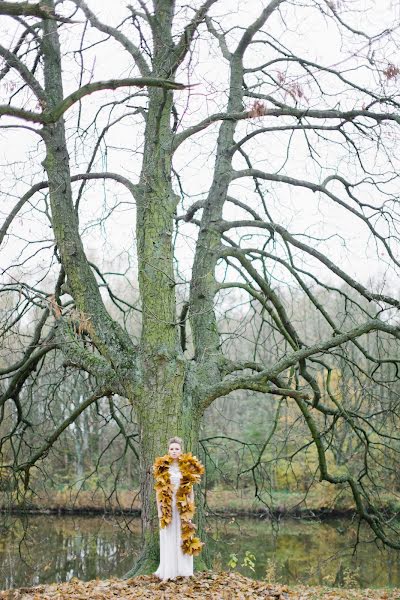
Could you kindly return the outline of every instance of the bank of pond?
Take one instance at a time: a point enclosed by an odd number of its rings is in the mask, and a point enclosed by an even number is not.
[[[400,555],[398,551],[382,548],[369,539],[369,531],[363,527],[359,533],[357,520],[349,517],[314,519],[293,518],[269,519],[238,517],[212,518],[209,522],[209,548],[215,569],[235,570],[249,577],[294,585],[298,584],[377,588],[400,587]],[[69,581],[74,577],[86,581],[98,578],[122,577],[132,566],[140,550],[140,518],[130,515],[61,515],[4,514],[0,514],[0,589]],[[358,532],[362,541],[356,544]]]

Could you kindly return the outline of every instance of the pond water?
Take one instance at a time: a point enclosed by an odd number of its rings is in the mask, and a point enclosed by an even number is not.
[[[282,519],[279,524],[253,518],[215,519],[211,522],[209,546],[215,569],[229,569],[228,563],[233,560],[236,569],[247,576],[264,578],[268,572],[269,577],[290,584],[298,583],[371,587],[400,587],[400,554],[392,550],[382,550],[372,543],[360,542],[354,555],[354,545],[357,535],[357,523],[347,519],[331,519],[323,522],[294,519]],[[131,567],[140,549],[140,521],[137,517],[89,516],[41,516],[0,515],[0,589],[67,581],[74,577],[84,580],[123,576]]]

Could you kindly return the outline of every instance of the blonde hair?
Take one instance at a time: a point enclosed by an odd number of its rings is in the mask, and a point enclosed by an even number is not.
[[[183,453],[183,440],[179,437],[175,437],[177,436],[170,438],[168,442],[168,448],[173,443],[179,444],[181,448],[181,449]]]

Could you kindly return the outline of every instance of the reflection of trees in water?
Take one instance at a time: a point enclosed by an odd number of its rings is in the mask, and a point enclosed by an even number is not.
[[[375,545],[368,543],[360,543],[354,556],[353,551],[357,532],[350,518],[340,518],[323,522],[288,519],[280,521],[277,531],[269,522],[252,519],[237,520],[238,522],[226,524],[214,523],[214,530],[218,532],[218,542],[214,546],[220,553],[222,562],[225,567],[230,553],[248,550],[256,556],[256,565],[255,576],[261,578],[265,576],[265,569],[269,559],[274,565],[277,576],[286,583],[307,583],[311,585],[335,585],[345,587],[359,586],[364,587],[382,587],[387,586],[398,587],[400,583],[400,571],[399,552],[389,549],[379,550]],[[243,574],[250,575],[243,568]]]
[[[251,454],[241,470],[227,472],[226,482],[250,481],[260,502],[269,503],[268,491],[296,485],[305,493],[318,478],[341,490],[346,487],[360,515],[383,543],[399,548],[399,533],[381,511],[381,486],[396,492],[398,465],[398,295],[390,289],[397,280],[400,217],[398,209],[399,67],[388,59],[399,54],[398,16],[388,0],[376,19],[375,1],[367,0],[349,10],[346,2],[273,0],[232,4],[229,0],[185,2],[139,0],[140,10],[115,1],[107,18],[98,3],[45,1],[46,10],[25,2],[0,2],[3,103],[0,112],[5,151],[1,176],[4,222],[0,230],[0,243],[5,240],[4,279],[0,285],[0,450],[3,469],[22,495],[35,488],[36,469],[44,469],[63,483],[92,476],[95,488],[105,479],[116,495],[122,478],[136,475],[142,503],[143,554],[139,569],[146,573],[156,566],[158,533],[151,467],[156,455],[164,453],[169,436],[179,433],[191,451],[204,451],[211,473],[221,467],[213,442],[217,436],[232,437],[225,429],[201,439],[202,417],[218,398],[237,398],[239,418],[249,396],[257,397],[272,408],[261,413],[256,406],[251,435],[239,440],[238,459],[245,451]],[[353,258],[369,272],[371,262],[383,272],[374,283],[352,263]],[[202,503],[198,503],[199,528],[203,529]],[[18,145],[16,161],[7,151]],[[360,257],[359,242],[368,246]]]
[[[16,587],[31,584],[67,581],[73,577],[88,580],[98,577],[115,576],[122,576],[131,563],[133,557],[139,549],[140,523],[138,519],[129,525],[133,535],[113,519],[58,516],[29,516],[26,520],[19,517],[10,518],[7,533],[2,538],[0,545],[0,563],[2,567],[0,573],[0,588]]]
[[[400,583],[400,563],[396,551],[389,550],[381,551],[368,544],[359,545],[356,557],[351,554],[356,532],[349,519],[335,519],[327,522],[303,521],[291,519],[281,521],[277,529],[272,529],[269,521],[255,519],[237,519],[233,521],[213,520],[210,544],[211,553],[222,568],[226,570],[230,553],[238,553],[238,569],[248,576],[264,578],[268,559],[274,568],[274,573],[282,582],[350,586],[352,579],[359,585],[378,587],[389,586],[398,587]],[[124,520],[120,517],[106,519],[97,517],[41,516],[29,516],[28,518],[12,517],[8,519],[8,528],[0,540],[1,588],[16,587],[41,583],[69,581],[72,577],[88,580],[98,577],[122,576],[139,549],[140,543],[140,521],[136,518],[129,523],[132,534],[124,526]],[[254,574],[239,565],[246,551],[253,553],[256,557]]]

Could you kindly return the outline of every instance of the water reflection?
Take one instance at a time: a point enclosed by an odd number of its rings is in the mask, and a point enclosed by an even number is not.
[[[255,556],[253,577],[264,578],[268,570],[281,581],[287,583],[306,583],[312,585],[329,585],[349,587],[400,587],[400,552],[393,550],[380,548],[374,543],[368,541],[368,530],[361,530],[361,537],[364,541],[356,546],[358,524],[350,519],[340,518],[322,522],[296,519],[285,519],[278,523],[253,519],[232,519],[229,523],[214,522],[214,534],[217,540],[213,547],[214,555],[219,553],[221,564],[226,565],[232,553],[236,553],[238,560],[238,570],[251,577],[250,567],[242,566],[246,551]]]
[[[46,583],[67,581],[74,577],[84,580],[113,576],[120,577],[131,567],[138,552],[140,540],[140,522],[137,518],[128,520],[119,518],[70,516],[50,516],[8,517],[5,523],[3,515],[3,525],[0,538],[0,589]]]
[[[392,550],[381,550],[374,544],[363,543],[358,546],[356,555],[352,555],[358,525],[350,520],[337,519],[321,522],[290,519],[282,520],[279,525],[263,520],[241,518],[228,520],[213,520],[210,525],[210,550],[215,562],[215,567],[227,569],[232,553],[237,555],[237,569],[245,575],[264,578],[266,574],[287,583],[300,583],[370,587],[400,587],[400,568],[399,553]],[[0,589],[67,581],[74,577],[84,580],[99,578],[120,577],[130,569],[140,549],[140,519],[121,517],[57,516],[2,516],[0,520]],[[254,557],[254,573],[245,562],[246,552]]]

